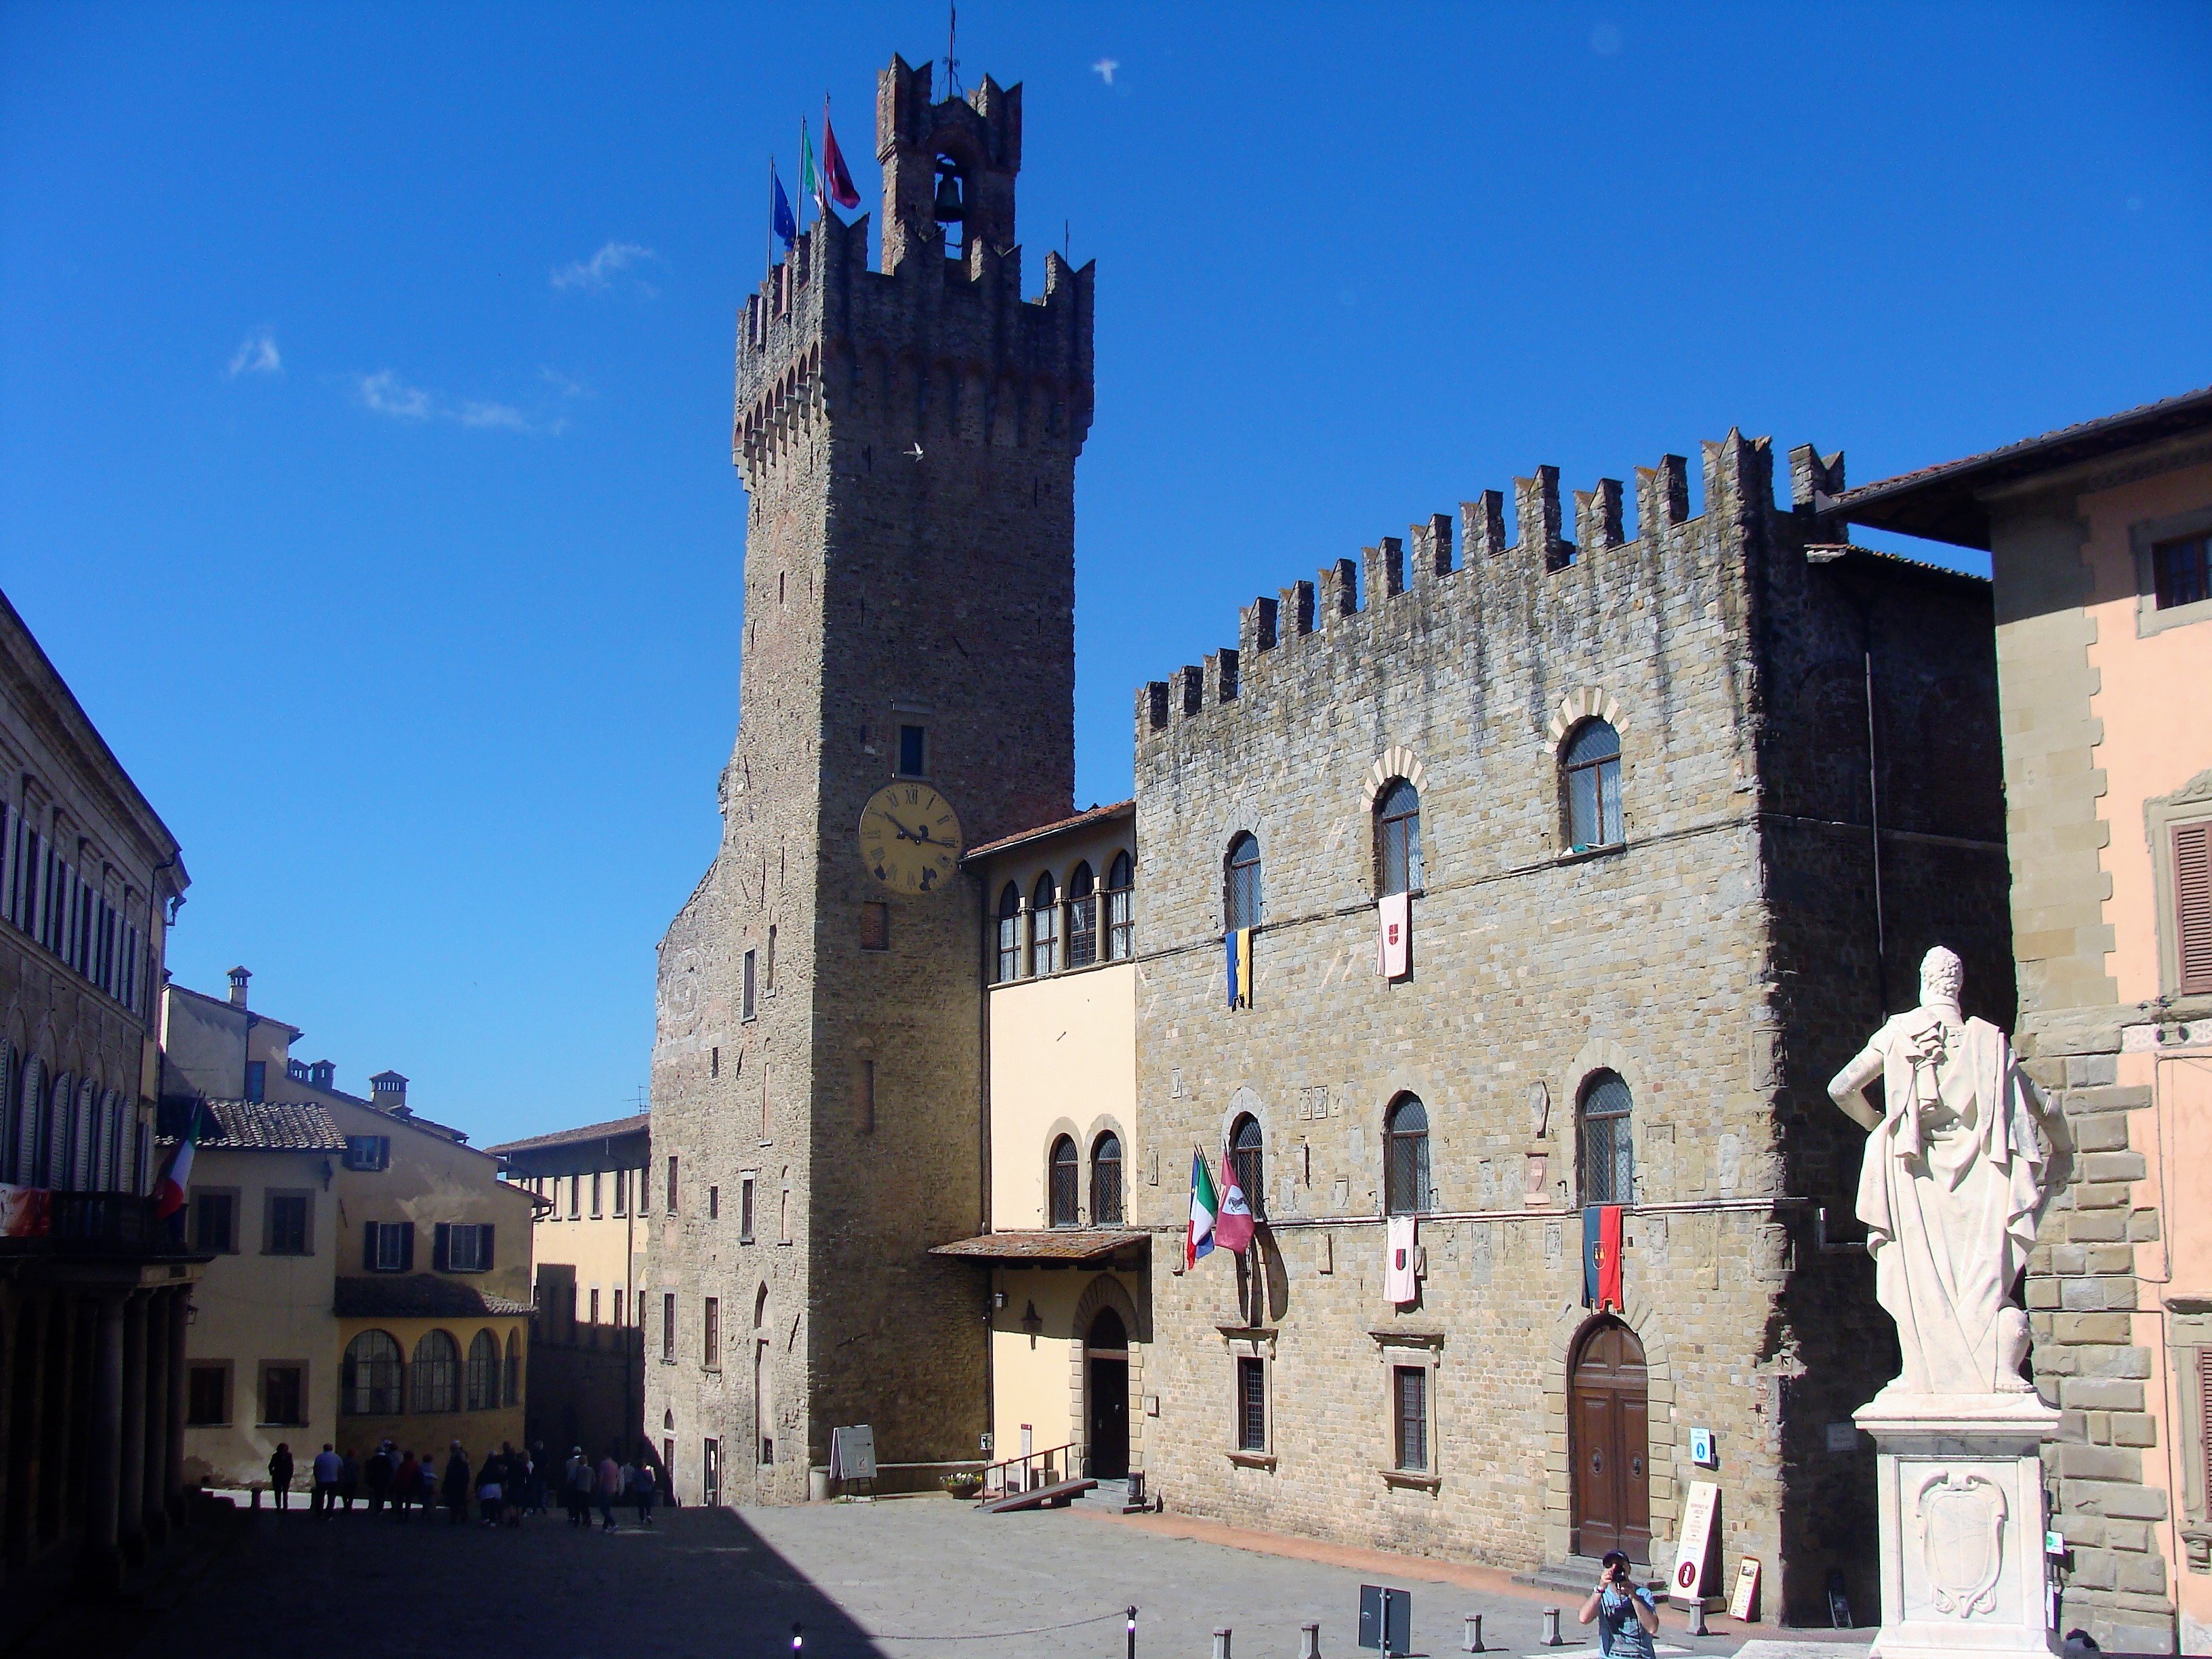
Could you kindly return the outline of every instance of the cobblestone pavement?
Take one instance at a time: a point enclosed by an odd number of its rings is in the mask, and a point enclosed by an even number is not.
[[[765,1659],[790,1653],[793,1622],[804,1626],[804,1659],[1121,1659],[1127,1649],[1121,1608],[1138,1604],[1139,1659],[1208,1659],[1216,1626],[1232,1628],[1234,1659],[1296,1659],[1302,1622],[1319,1620],[1322,1655],[1351,1659],[1362,1571],[1159,1534],[1072,1510],[986,1517],[944,1498],[916,1499],[786,1509],[661,1512],[652,1528],[579,1534],[555,1513],[514,1530],[452,1526],[444,1519],[264,1514],[252,1533],[138,1651],[138,1659],[194,1659],[300,1653],[319,1659],[394,1659],[422,1653],[469,1659]],[[1565,1606],[1566,1648],[1540,1649],[1540,1600],[1427,1583],[1411,1567],[1395,1583],[1413,1592],[1414,1652],[1445,1659],[1460,1652],[1462,1613],[1482,1613],[1488,1651],[1562,1659],[1589,1644]],[[1661,1651],[1729,1654],[1735,1640],[1684,1638],[1675,1625]]]

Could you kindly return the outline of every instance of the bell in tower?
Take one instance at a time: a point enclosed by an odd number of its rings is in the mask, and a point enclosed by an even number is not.
[[[1020,88],[1002,88],[988,76],[968,95],[938,100],[933,96],[931,64],[910,66],[896,58],[879,80],[877,111],[877,156],[884,169],[883,270],[895,271],[910,249],[928,240],[951,252],[960,247],[1010,249],[1016,246],[1015,186],[1021,163],[1022,112]]]
[[[963,171],[958,161],[951,156],[939,155],[936,160],[936,179],[933,210],[934,220],[940,224],[957,224],[966,218],[966,210],[963,198]]]

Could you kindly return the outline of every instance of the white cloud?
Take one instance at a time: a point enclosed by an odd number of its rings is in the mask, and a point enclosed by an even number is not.
[[[240,344],[228,364],[228,376],[234,379],[244,374],[283,374],[283,363],[272,328],[264,326],[251,332]]]
[[[1109,87],[1115,85],[1115,75],[1120,65],[1118,61],[1109,58],[1103,58],[1091,66],[1091,70],[1101,76],[1103,82]]]
[[[358,378],[357,387],[364,406],[374,412],[399,418],[420,421],[429,417],[433,411],[433,398],[428,392],[403,384],[393,371],[387,369]]]
[[[541,366],[539,375],[541,381],[564,398],[589,398],[595,395],[590,387],[548,366]]]
[[[612,285],[614,277],[642,261],[654,260],[658,257],[652,249],[635,244],[611,240],[605,244],[586,260],[573,261],[551,271],[550,283],[556,289],[580,289],[589,292],[606,292]],[[649,297],[658,292],[649,285],[640,283]]]
[[[520,432],[535,429],[521,411],[510,405],[490,402],[464,399],[452,410],[453,417],[465,426],[480,428],[501,428]]]

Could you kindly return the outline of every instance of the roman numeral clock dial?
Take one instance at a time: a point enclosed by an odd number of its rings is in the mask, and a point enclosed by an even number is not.
[[[963,846],[961,829],[955,811],[939,793],[927,784],[896,781],[876,792],[865,807],[859,823],[859,847],[864,866],[874,880],[900,893],[921,895],[941,890],[951,885]]]

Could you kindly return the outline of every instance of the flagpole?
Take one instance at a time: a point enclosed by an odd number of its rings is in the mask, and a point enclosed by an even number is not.
[[[770,189],[769,201],[768,228],[764,240],[764,267],[763,282],[768,281],[773,271],[773,245],[775,238],[775,165],[772,151],[769,159],[769,177]]]

